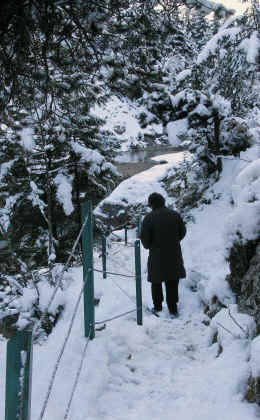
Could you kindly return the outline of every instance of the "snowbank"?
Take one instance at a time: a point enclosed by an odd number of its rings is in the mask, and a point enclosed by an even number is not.
[[[209,338],[209,343],[212,343],[214,337],[217,337],[218,344],[224,349],[236,340],[239,339],[246,340],[254,338],[256,333],[256,325],[254,319],[250,315],[244,314],[238,312],[238,305],[232,304],[226,309],[221,309],[214,317],[211,321],[210,325]]]
[[[179,120],[168,123],[167,128],[167,130],[169,142],[173,147],[176,147],[181,146],[182,141],[181,136],[185,135],[188,129],[188,122],[187,118]]]
[[[233,244],[236,240],[244,243],[250,240],[258,239],[260,232],[260,159],[256,159],[245,167],[236,178],[232,188],[232,195],[235,207],[233,212],[227,221],[226,232],[227,249],[231,248]]]
[[[251,353],[250,364],[252,371],[252,376],[255,378],[260,377],[260,335],[259,335],[252,341],[251,346]]]
[[[111,131],[116,138],[120,141],[121,146],[119,151],[126,151],[136,145],[140,148],[142,144],[140,139],[146,134],[151,136],[162,135],[163,131],[162,124],[150,124],[144,129],[141,128],[136,115],[142,111],[142,107],[138,107],[135,103],[128,100],[123,100],[113,96],[105,105],[99,106],[95,106],[94,113],[106,121],[103,128]],[[142,146],[146,146],[144,142]]]

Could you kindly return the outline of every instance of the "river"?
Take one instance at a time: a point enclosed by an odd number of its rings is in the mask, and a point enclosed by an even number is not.
[[[116,166],[120,174],[125,178],[130,177],[138,173],[148,169],[155,165],[167,163],[167,159],[163,159],[159,161],[152,160],[153,157],[177,153],[184,150],[183,148],[178,148],[170,146],[161,146],[157,148],[150,148],[139,150],[131,150],[123,152],[119,152],[116,158]]]

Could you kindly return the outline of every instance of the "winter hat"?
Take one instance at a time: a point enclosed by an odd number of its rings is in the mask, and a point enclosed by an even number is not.
[[[164,207],[165,203],[165,201],[164,197],[160,194],[155,192],[155,193],[150,194],[148,198],[148,206],[152,208],[152,209],[156,209],[159,208]]]

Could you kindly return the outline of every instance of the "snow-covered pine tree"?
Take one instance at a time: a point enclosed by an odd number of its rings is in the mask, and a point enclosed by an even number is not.
[[[186,30],[187,34],[190,38],[193,45],[193,50],[194,58],[199,52],[208,40],[209,40],[210,36],[210,24],[208,18],[202,14],[201,14],[198,10],[190,15],[189,19],[187,23]]]
[[[106,194],[112,188],[117,177],[112,161],[116,145],[109,132],[102,130],[103,121],[95,116],[91,108],[105,98],[104,82],[98,78],[102,55],[99,46],[104,26],[113,11],[107,9],[106,2],[75,2],[37,1],[21,2],[21,8],[15,0],[11,6],[5,0],[0,6],[6,12],[0,22],[2,33],[0,42],[1,52],[0,56],[2,99],[0,104],[1,112],[0,196],[1,256],[1,284],[5,287],[7,299],[2,293],[1,303],[12,302],[13,306],[28,288],[37,290],[28,323],[39,313],[39,288],[34,284],[48,278],[51,284],[55,282],[57,267],[53,264],[66,259],[79,228],[79,211],[81,199],[90,198],[95,202]],[[39,275],[33,271],[44,265],[50,268],[48,277]]]
[[[186,134],[182,134],[189,143],[193,158],[193,162],[187,165],[184,161],[183,168],[178,174],[179,181],[175,185],[170,181],[177,177],[174,170],[169,176],[169,183],[172,193],[178,197],[179,190],[176,186],[184,182],[188,196],[180,200],[179,206],[184,207],[188,201],[190,206],[197,201],[209,183],[217,178],[221,169],[221,154],[239,154],[241,150],[245,150],[250,145],[250,133],[245,118],[255,107],[259,107],[259,97],[254,89],[257,66],[257,59],[259,52],[259,42],[257,34],[250,22],[249,18],[246,13],[243,17],[235,17],[228,19],[226,23],[222,25],[219,31],[202,49],[194,65],[180,73],[177,77],[178,82],[171,93],[174,120],[186,121]],[[170,128],[174,131],[174,122]],[[243,77],[247,73],[247,78]]]
[[[101,6],[96,8],[95,2],[87,5],[78,3],[74,5],[64,2],[60,6],[52,2],[34,2],[31,6],[26,4],[21,17],[17,8],[10,10],[9,29],[1,39],[2,57],[1,64],[1,84],[4,92],[2,104],[2,125],[1,174],[1,222],[4,221],[2,235],[7,235],[10,243],[15,246],[17,258],[21,257],[29,262],[24,250],[30,251],[30,263],[33,267],[53,261],[58,249],[58,260],[64,259],[79,227],[79,211],[82,192],[95,202],[106,194],[114,185],[116,173],[111,163],[116,145],[109,132],[102,131],[103,122],[91,112],[91,107],[104,98],[104,87],[97,76],[100,66],[99,61],[102,55],[98,50],[97,38],[101,37],[103,25],[107,18]],[[20,30],[15,25],[18,20],[28,34],[27,42],[22,42]]]
[[[174,13],[166,16],[159,14],[158,21],[160,21],[160,30],[163,41],[160,45],[160,54],[157,60],[156,65],[157,80],[148,79],[149,83],[144,87],[142,96],[138,101],[141,110],[138,116],[141,127],[146,127],[149,123],[162,124],[163,128],[163,133],[162,140],[166,138],[166,127],[169,121],[174,119],[170,95],[170,92],[176,84],[176,75],[189,64],[191,63],[194,52],[193,44],[190,37],[185,28],[183,29],[183,23],[177,13],[174,9]]]

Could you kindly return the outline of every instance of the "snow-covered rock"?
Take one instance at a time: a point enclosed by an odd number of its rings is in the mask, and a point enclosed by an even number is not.
[[[246,396],[246,399],[251,402],[255,402],[259,404],[260,404],[260,335],[258,335],[251,343],[250,365],[251,371],[251,375],[248,382],[248,388]]]
[[[236,178],[232,188],[232,194],[235,206],[234,212],[232,214],[227,223],[226,232],[227,248],[230,249],[235,241],[245,243],[250,240],[256,240],[260,234],[260,159],[256,159],[245,167]]]
[[[168,123],[167,128],[167,130],[169,142],[172,146],[176,147],[181,146],[181,144],[185,138],[185,133],[187,132],[188,128],[188,120],[186,118]]]
[[[213,318],[210,323],[209,340],[210,345],[214,340],[217,340],[219,347],[219,352],[221,352],[235,340],[240,339],[246,340],[251,339],[255,336],[256,332],[256,325],[254,319],[250,316],[246,314],[239,313],[238,309],[238,305],[232,303],[228,308],[224,308],[219,311]]]

